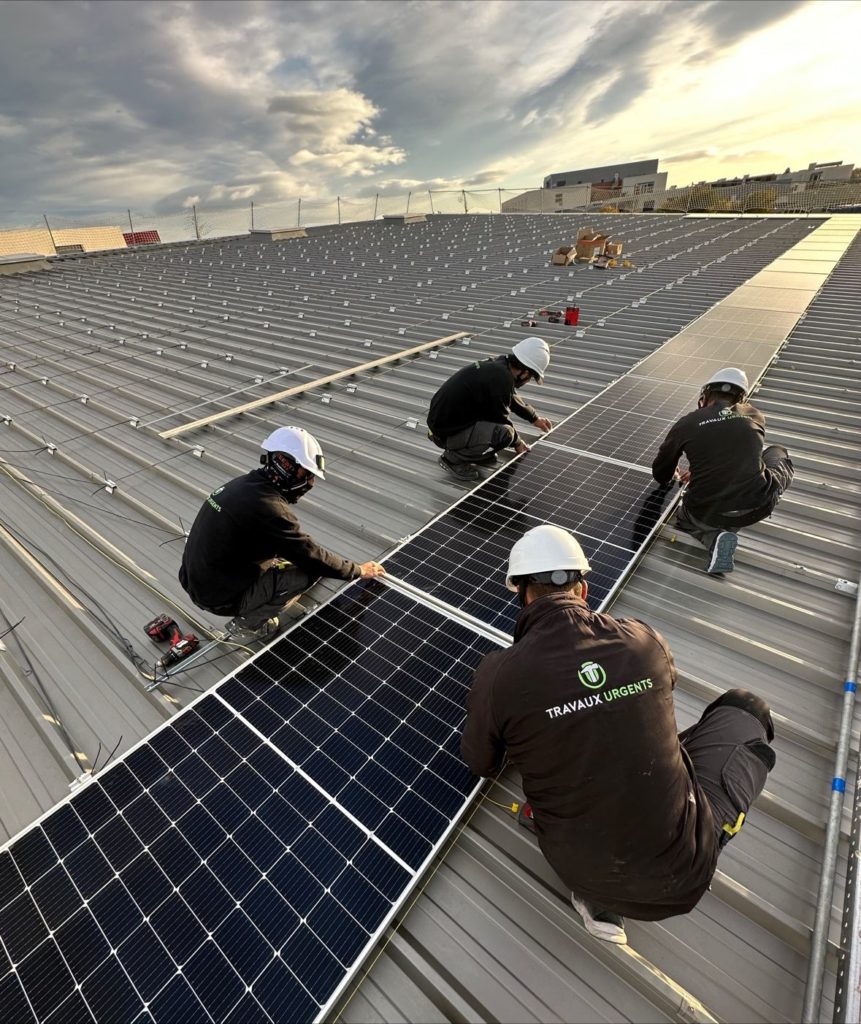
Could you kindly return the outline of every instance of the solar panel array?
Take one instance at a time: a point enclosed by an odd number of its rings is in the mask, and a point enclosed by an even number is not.
[[[418,875],[441,845],[477,783],[458,756],[466,695],[478,660],[498,644],[405,595],[375,582],[354,584],[139,745],[0,853],[0,935],[2,939],[2,1017],[10,1021],[252,1021],[312,1020],[325,1016],[355,967],[375,943]]]

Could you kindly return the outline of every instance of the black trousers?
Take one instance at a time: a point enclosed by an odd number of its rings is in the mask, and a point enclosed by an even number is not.
[[[782,494],[790,487],[794,474],[794,468],[786,448],[780,445],[772,445],[763,451],[763,461],[766,473],[776,486],[775,495],[772,501],[758,508],[715,513],[705,516],[691,512],[683,500],[676,514],[676,526],[700,541],[710,552],[720,532],[737,533],[739,529],[761,521],[772,514]]]
[[[679,735],[679,739],[696,777],[710,804],[720,845],[724,845],[741,826],[741,815],[745,815],[764,787],[766,779],[776,760],[771,744],[774,734],[770,711],[765,701],[746,690],[735,689],[728,691],[706,708],[699,721]]]
[[[514,427],[509,424],[480,421],[444,439],[429,432],[428,436],[437,446],[445,450],[444,458],[453,464],[462,464],[479,462],[514,444],[516,433]]]

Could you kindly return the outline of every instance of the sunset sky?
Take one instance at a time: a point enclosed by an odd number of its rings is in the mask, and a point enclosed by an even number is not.
[[[165,214],[186,209],[193,200],[212,209],[285,199],[403,193],[409,189],[535,186],[550,171],[657,156],[673,185],[713,177],[804,167],[813,160],[861,161],[861,105],[858,75],[861,3],[854,0],[682,0],[443,2],[160,2],[28,2],[0,2],[0,225],[35,223],[44,209],[71,217],[131,208]]]

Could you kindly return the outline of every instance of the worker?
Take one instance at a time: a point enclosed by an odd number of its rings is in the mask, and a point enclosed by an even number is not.
[[[373,560],[358,564],[324,549],[303,532],[291,507],[320,480],[324,480],[324,457],[318,441],[303,428],[290,426],[276,429],[262,442],[261,467],[214,490],[202,505],[188,535],[178,579],[196,605],[214,614],[234,616],[225,628],[239,642],[271,638],[280,626],[278,615],[321,577],[347,580],[384,575],[384,567]]]
[[[706,570],[710,575],[733,572],[738,530],[767,518],[792,481],[794,470],[787,449],[779,444],[763,449],[766,422],[763,413],[745,401],[750,387],[745,372],[737,367],[720,369],[703,385],[696,410],[685,415],[670,429],[653,462],[652,473],[659,484],[668,485],[674,477],[687,487],[676,517],[676,525],[703,544],[709,552]],[[690,467],[682,470],[677,466],[682,455],[686,456]]]
[[[737,833],[774,763],[772,719],[765,701],[746,690],[730,689],[708,705],[697,723],[678,736],[672,694],[677,675],[668,643],[646,623],[593,612],[586,603],[589,562],[576,538],[556,525],[544,524],[527,531],[511,548],[506,585],[517,592],[521,606],[511,647],[486,655],[475,672],[461,744],[462,758],[477,776],[492,776],[502,767],[506,755],[521,774],[541,851],[572,894],[572,903],[590,934],[614,943],[626,943],[624,917],[656,921],[692,910],[709,886],[721,848]]]
[[[518,342],[508,354],[473,362],[461,368],[440,387],[431,400],[428,416],[428,436],[443,452],[439,459],[440,465],[460,480],[478,479],[477,466],[498,462],[497,451],[512,447],[517,455],[528,451],[529,447],[519,436],[511,420],[511,412],[547,433],[552,427],[550,420],[541,416],[515,392],[531,380],[543,383],[550,356],[546,341],[537,337],[528,337]]]

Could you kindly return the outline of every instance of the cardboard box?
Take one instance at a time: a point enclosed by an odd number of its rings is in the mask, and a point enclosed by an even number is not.
[[[623,249],[623,242],[608,242],[605,248],[605,254],[612,257],[617,257],[622,255]]]
[[[598,255],[603,254],[607,241],[607,236],[603,235],[598,235],[592,238],[586,238],[579,240],[576,244],[576,258],[579,260],[589,260]]]
[[[552,254],[551,263],[554,265],[567,265],[573,262],[576,256],[575,246],[561,246]]]
[[[595,232],[593,228],[587,227],[579,229],[576,238],[577,242],[585,238],[590,238],[594,236]]]

